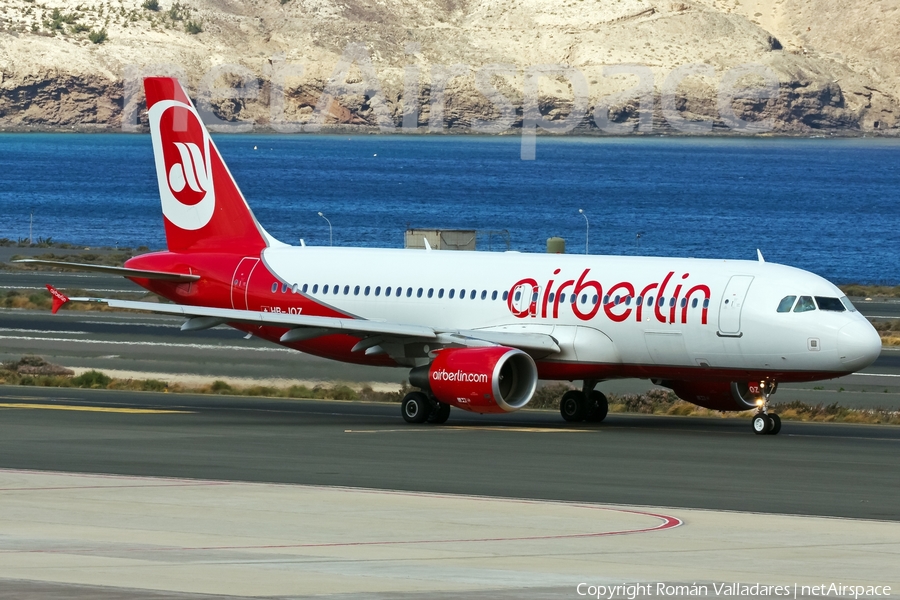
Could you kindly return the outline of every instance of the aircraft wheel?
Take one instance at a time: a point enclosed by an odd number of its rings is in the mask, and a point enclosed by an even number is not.
[[[773,426],[773,422],[765,413],[757,413],[752,420],[752,427],[755,434],[760,435],[768,434]]]
[[[401,412],[405,421],[409,423],[423,423],[427,420],[433,409],[433,405],[427,395],[421,392],[410,392],[404,398],[401,404]]]
[[[578,422],[585,419],[587,411],[587,403],[585,395],[581,391],[575,390],[570,390],[564,394],[560,402],[560,411],[563,419],[569,422]]]
[[[446,403],[436,402],[435,407],[429,415],[427,421],[427,422],[435,424],[442,424],[446,422],[449,417],[452,406]]]
[[[588,409],[586,420],[590,422],[601,422],[606,418],[609,409],[608,405],[608,401],[605,395],[601,392],[593,389],[588,397]]]
[[[772,423],[772,427],[768,434],[772,435],[776,435],[780,432],[781,428],[781,421],[780,417],[776,414],[770,414],[768,415]]]

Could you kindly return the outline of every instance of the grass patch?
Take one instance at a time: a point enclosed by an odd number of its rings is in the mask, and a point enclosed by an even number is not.
[[[117,379],[95,370],[87,371],[76,377],[69,376],[20,374],[17,370],[21,365],[46,364],[40,357],[26,356],[22,360],[0,365],[0,384],[49,387],[74,387],[79,388],[260,397],[292,399],[316,399],[399,403],[412,388],[404,381],[396,392],[378,392],[367,385],[357,390],[343,384],[307,386],[303,385],[281,386],[236,386],[221,380],[202,385],[188,385],[153,379]],[[682,400],[669,390],[651,390],[642,394],[608,395],[610,413],[617,413],[730,418],[748,418],[754,411],[724,412],[707,409]],[[784,421],[822,422],[900,425],[900,412],[884,409],[858,409],[843,407],[837,403],[812,405],[797,401],[783,403],[772,403],[771,407]],[[560,396],[574,387],[565,383],[551,383],[538,389],[528,408],[558,410]]]
[[[900,285],[896,286],[871,285],[853,284],[846,284],[837,286],[848,296],[853,297],[869,298],[871,297],[894,298],[900,298]]]

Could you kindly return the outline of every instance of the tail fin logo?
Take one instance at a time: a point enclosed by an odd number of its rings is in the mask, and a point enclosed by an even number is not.
[[[163,213],[170,222],[184,230],[197,230],[207,225],[213,216],[215,205],[215,192],[212,174],[212,147],[209,135],[199,118],[193,106],[176,100],[163,100],[150,107],[149,116]]]

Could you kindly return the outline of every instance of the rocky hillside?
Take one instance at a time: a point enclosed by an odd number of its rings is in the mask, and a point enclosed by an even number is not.
[[[296,130],[308,125],[413,128],[419,131],[513,131],[523,123],[523,113],[586,131],[629,132],[678,132],[729,131],[739,119],[762,131],[781,133],[896,133],[900,112],[899,43],[895,35],[900,17],[896,0],[281,0],[37,0],[4,0],[0,6],[0,129],[131,129],[143,122],[139,81],[144,74],[178,74],[220,125]],[[558,70],[538,78],[536,66],[557,65]],[[769,94],[755,93],[768,80]],[[540,115],[523,110],[523,104],[540,110]],[[736,91],[720,98],[730,82]],[[535,80],[537,95],[525,93]]]

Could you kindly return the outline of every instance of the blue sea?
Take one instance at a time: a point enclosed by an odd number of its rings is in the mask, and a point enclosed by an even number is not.
[[[507,230],[510,249],[542,253],[550,236],[566,238],[569,252],[584,253],[587,224],[579,209],[588,217],[590,253],[755,259],[758,247],[767,260],[811,270],[836,282],[900,283],[900,140],[856,139],[539,138],[536,161],[520,161],[520,141],[517,137],[242,135],[214,135],[214,139],[259,220],[270,233],[288,243],[328,244],[329,229],[319,210],[332,222],[335,245],[402,247],[406,227],[476,229],[482,232]],[[31,213],[34,217],[34,236],[86,245],[165,247],[149,134],[1,134],[0,139],[0,238],[26,238]],[[478,249],[505,250],[504,236],[480,234]]]

